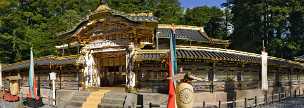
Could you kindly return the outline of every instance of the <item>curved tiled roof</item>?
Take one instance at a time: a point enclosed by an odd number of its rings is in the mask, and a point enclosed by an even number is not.
[[[209,43],[222,44],[230,44],[229,40],[223,40],[210,38],[204,30],[203,27],[192,26],[186,25],[174,25],[174,26],[166,24],[158,24],[157,32],[158,38],[170,38],[173,33],[173,28],[175,29],[176,39],[192,41],[201,42]]]
[[[207,41],[207,42],[209,41],[208,38],[204,37],[200,32],[201,31],[196,30],[184,29],[176,29],[175,31],[176,35],[176,39],[183,39],[191,41]],[[170,38],[171,33],[172,35],[172,30],[168,28],[159,28],[158,27],[157,32],[159,32],[159,38]]]
[[[179,46],[176,51],[177,55],[177,59],[185,59],[200,60],[204,60],[223,61],[240,62],[247,63],[251,63],[260,64],[261,62],[261,55],[259,54],[251,53],[240,51],[225,49],[218,48],[202,47],[186,47]],[[299,67],[303,68],[303,64],[294,61],[278,58],[270,56],[268,56],[268,63],[271,65],[291,66]],[[160,54],[158,53],[153,53],[153,51],[150,51],[150,53],[142,53],[140,54],[145,54],[150,56],[139,56],[140,57],[144,57],[139,59],[144,60],[160,60],[162,59],[156,58],[152,58],[157,56],[152,56],[150,55],[156,54]],[[162,52],[163,54],[167,54],[168,52],[170,50],[167,50],[167,52]]]
[[[34,61],[35,65],[56,65],[73,64],[77,64],[78,58],[80,56],[76,55],[66,56],[61,57],[57,56],[52,56],[53,55],[49,56],[46,56],[38,58],[35,58]],[[30,60],[27,60],[23,61],[11,64],[7,64],[3,65],[3,67],[2,71],[7,71],[19,69],[28,68],[30,64]]]
[[[304,55],[296,57],[293,59],[300,62],[304,62]]]

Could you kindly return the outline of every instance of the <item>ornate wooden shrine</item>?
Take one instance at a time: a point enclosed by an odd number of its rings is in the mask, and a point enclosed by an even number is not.
[[[169,39],[173,32],[170,24],[158,24],[158,18],[154,17],[151,13],[137,13],[129,14],[109,8],[106,4],[102,4],[85,18],[73,29],[59,35],[62,39],[61,45],[56,47],[61,52],[66,52],[62,55],[71,55],[61,57],[49,56],[36,59],[36,68],[35,70],[40,77],[48,82],[48,73],[55,71],[59,78],[57,83],[59,88],[66,89],[84,87],[124,86],[132,81],[130,77],[131,73],[135,73],[135,87],[145,91],[156,92],[166,92],[168,68],[166,62],[169,50]],[[231,43],[227,40],[213,39],[208,36],[202,27],[183,25],[176,25],[177,59],[179,70],[183,72],[190,72],[196,76],[206,80],[193,83],[195,91],[225,91],[225,81],[232,80],[236,82],[237,89],[243,90],[256,88],[260,88],[261,74],[261,55],[259,54],[245,52],[227,49]],[[299,81],[304,79],[304,70],[303,65],[299,62],[268,56],[268,74],[269,86],[274,87],[280,87],[285,85],[292,87],[289,83],[295,80]],[[24,82],[23,86],[26,86],[28,61],[11,64],[4,66],[4,76],[12,75],[19,72]]]

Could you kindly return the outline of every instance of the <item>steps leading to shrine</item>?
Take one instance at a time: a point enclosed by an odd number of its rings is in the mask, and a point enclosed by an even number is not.
[[[83,104],[87,99],[87,98],[90,94],[89,92],[85,91],[78,91],[80,92],[75,92],[72,97],[70,101],[70,102],[67,103],[64,108],[81,108]]]
[[[106,93],[102,100],[101,99],[101,103],[98,106],[98,108],[123,108],[124,106],[127,95],[127,93],[121,93],[110,92]]]
[[[98,106],[100,103],[105,94],[111,90],[99,90],[91,92],[91,94],[87,97],[86,101],[82,104],[82,108],[98,108]]]

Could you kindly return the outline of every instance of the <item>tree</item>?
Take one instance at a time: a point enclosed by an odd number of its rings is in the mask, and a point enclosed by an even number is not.
[[[180,17],[182,13],[182,8],[181,10],[180,4],[178,0],[109,0],[109,6],[114,9],[122,11],[128,13],[148,12],[152,12],[155,16],[159,18],[159,22],[162,23],[172,23],[179,24],[180,22]]]
[[[188,9],[185,14],[183,23],[188,25],[192,25],[205,27],[206,32],[212,37],[218,38],[221,39],[226,39],[226,29],[224,16],[224,12],[220,9],[216,7],[213,7],[204,6],[200,7],[197,7],[192,9]]]
[[[29,58],[29,50],[31,46],[34,50],[34,56],[43,56],[52,54],[56,54],[54,47],[56,45],[56,41],[61,39],[56,34],[72,29],[75,25],[91,11],[95,10],[99,4],[100,0],[17,0],[1,0],[0,5],[0,60],[6,63],[10,63],[15,62]],[[160,18],[161,23],[179,23],[179,16],[180,8],[178,0],[109,0],[108,2],[111,8],[117,9],[127,13],[140,12],[153,12],[156,16]]]
[[[301,41],[301,35],[303,31],[299,29],[300,25],[296,24],[303,24],[303,19],[301,19],[301,16],[303,8],[295,8],[303,6],[303,2],[299,0],[265,0],[257,0],[253,1],[243,0],[233,0],[232,14],[233,14],[232,22],[234,26],[234,31],[232,41],[232,48],[251,52],[260,53],[262,46],[262,40],[265,40],[265,45],[270,55],[275,56],[286,58],[290,58],[299,54],[303,45]]]
[[[34,0],[36,1],[24,0],[17,1],[13,0],[4,0],[0,2],[0,43],[0,60],[6,63],[10,63],[15,62],[29,58],[29,51],[30,47],[33,47],[35,56],[43,56],[57,53],[54,47],[56,45],[55,41],[61,39],[55,36],[57,33],[65,31],[72,28],[83,16],[88,14],[87,10],[91,10],[96,8],[99,0],[79,1],[81,0],[70,0],[66,1],[62,0]]]

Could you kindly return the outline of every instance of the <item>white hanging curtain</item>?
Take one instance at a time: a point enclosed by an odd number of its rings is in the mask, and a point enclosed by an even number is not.
[[[85,84],[90,87],[94,87],[92,86],[99,87],[100,85],[100,78],[97,70],[95,66],[95,63],[93,54],[89,52],[88,51],[85,55],[85,64],[86,64],[84,73],[86,78]]]

